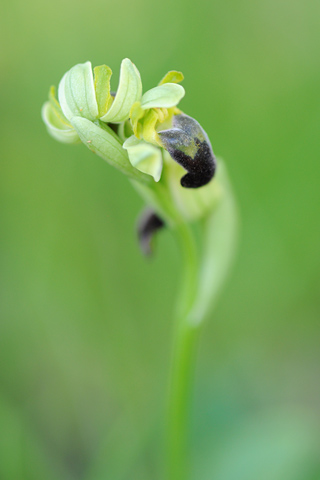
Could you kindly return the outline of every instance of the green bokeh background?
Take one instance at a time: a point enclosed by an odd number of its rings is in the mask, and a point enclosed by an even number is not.
[[[169,232],[159,234],[156,257],[150,262],[140,256],[133,227],[143,203],[123,176],[81,146],[65,146],[48,137],[39,114],[51,83],[57,85],[64,72],[75,64],[90,59],[95,66],[106,62],[114,71],[113,88],[116,88],[121,58],[130,57],[141,71],[145,91],[154,86],[170,68],[184,71],[186,95],[180,108],[200,121],[211,138],[215,153],[226,160],[237,198],[241,219],[241,238],[233,271],[202,339],[197,367],[192,426],[193,478],[199,480],[319,480],[320,410],[319,355],[320,327],[319,185],[320,163],[320,39],[319,30],[320,4],[318,0],[240,0],[132,2],[14,0],[1,4],[0,33],[1,44],[0,253],[0,478],[4,480],[160,480],[162,471],[163,411],[170,357],[172,325],[171,314],[179,281],[180,256]]]

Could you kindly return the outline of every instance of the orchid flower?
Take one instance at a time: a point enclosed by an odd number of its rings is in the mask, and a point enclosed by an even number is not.
[[[226,168],[222,160],[216,160],[208,135],[199,123],[180,109],[180,103],[186,93],[180,83],[183,79],[182,72],[169,71],[156,86],[143,93],[140,73],[134,64],[127,58],[121,62],[119,86],[114,94],[110,88],[112,72],[108,66],[102,65],[93,69],[90,62],[76,65],[64,74],[59,84],[57,100],[54,87],[50,88],[49,99],[42,107],[42,117],[50,135],[62,143],[76,144],[83,143],[92,151],[126,175],[148,205],[138,223],[138,237],[142,251],[146,254],[151,254],[154,234],[165,226],[172,230],[179,243],[179,249],[183,255],[185,270],[182,289],[177,310],[178,333],[176,338],[169,411],[168,452],[168,479],[173,480],[185,480],[187,476],[185,449],[186,440],[184,434],[187,417],[187,403],[189,378],[192,367],[193,350],[199,328],[210,312],[223,283],[232,257],[236,235],[236,209]]]

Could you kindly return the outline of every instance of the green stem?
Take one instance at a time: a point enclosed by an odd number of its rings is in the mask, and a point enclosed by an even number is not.
[[[197,294],[199,270],[197,246],[190,226],[182,224],[176,230],[183,259],[184,269],[182,288],[177,310],[175,335],[168,409],[168,436],[167,440],[168,470],[168,480],[186,480],[189,474],[188,457],[188,429],[192,382],[199,328],[199,323],[193,322],[190,314]]]

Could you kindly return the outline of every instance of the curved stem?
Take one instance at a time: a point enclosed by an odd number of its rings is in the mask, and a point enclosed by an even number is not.
[[[176,328],[174,342],[168,412],[168,436],[167,441],[168,471],[167,476],[169,480],[187,480],[189,468],[187,461],[188,455],[188,435],[189,411],[191,396],[191,390],[199,328],[199,323],[192,322],[190,313],[197,294],[199,271],[197,246],[190,226],[182,224],[176,230],[183,259],[184,267],[183,282],[176,315]]]

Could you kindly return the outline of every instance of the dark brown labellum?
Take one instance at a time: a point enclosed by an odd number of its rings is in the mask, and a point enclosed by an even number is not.
[[[196,120],[184,114],[173,116],[173,128],[158,132],[159,136],[164,147],[173,159],[183,167],[188,173],[181,178],[181,186],[188,188],[198,188],[207,184],[214,176],[216,168],[216,161],[208,136]]]

